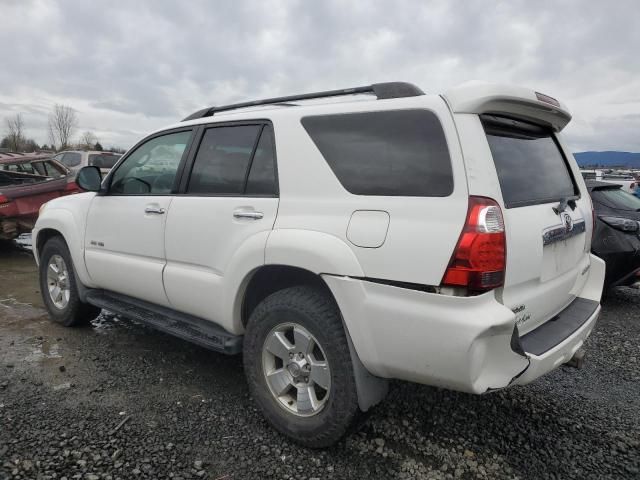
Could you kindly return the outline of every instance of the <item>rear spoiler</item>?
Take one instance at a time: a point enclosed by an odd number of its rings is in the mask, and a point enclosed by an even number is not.
[[[553,97],[521,87],[479,83],[475,83],[457,87],[446,92],[442,97],[446,102],[453,113],[493,114],[502,115],[549,126],[556,131],[560,131],[568,124],[572,117],[565,105]]]

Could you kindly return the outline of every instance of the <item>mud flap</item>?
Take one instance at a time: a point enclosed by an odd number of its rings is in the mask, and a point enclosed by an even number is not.
[[[372,407],[383,401],[388,392],[389,386],[389,380],[372,375],[362,363],[356,351],[347,328],[343,320],[343,324],[347,338],[353,367],[357,393],[358,397],[358,404],[361,411],[366,412]]]

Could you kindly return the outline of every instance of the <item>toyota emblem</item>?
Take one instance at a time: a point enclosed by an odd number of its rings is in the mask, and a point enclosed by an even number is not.
[[[565,212],[564,211],[561,215],[563,224],[565,229],[565,232],[568,233],[572,231],[573,227],[573,220],[569,214]]]

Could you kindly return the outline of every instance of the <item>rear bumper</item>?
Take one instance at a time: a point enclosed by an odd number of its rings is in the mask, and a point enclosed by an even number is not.
[[[580,327],[562,341],[549,349],[537,355],[533,353],[527,352],[530,362],[529,366],[512,384],[523,385],[529,383],[570,360],[574,355],[583,345],[587,337],[591,334],[601,310],[598,304],[592,314],[584,321]]]
[[[496,300],[494,291],[475,297],[454,297],[417,291],[343,277],[324,276],[336,299],[355,348],[364,366],[374,375],[385,378],[393,378],[478,394],[516,384],[528,383],[571,359],[591,332],[600,311],[599,303],[604,277],[604,262],[591,255],[591,267],[579,297],[599,305],[567,336],[560,336],[550,349],[535,354],[524,351],[517,332],[515,314]]]

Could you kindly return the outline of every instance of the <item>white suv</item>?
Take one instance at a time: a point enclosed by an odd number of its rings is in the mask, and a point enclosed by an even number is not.
[[[76,151],[64,151],[57,154],[53,158],[61,162],[71,170],[76,173],[82,168],[86,166],[98,166],[103,174],[108,172],[117,162],[120,159],[121,155],[113,152],[97,151],[84,151],[78,150]]]
[[[219,352],[243,355],[249,389],[272,426],[305,446],[324,447],[340,439],[357,415],[385,398],[388,380],[394,378],[478,394],[529,382],[571,360],[595,326],[604,277],[604,262],[590,254],[593,209],[577,164],[558,134],[571,118],[565,107],[553,98],[524,88],[483,85],[460,87],[441,95],[425,95],[418,87],[404,83],[389,83],[203,109],[173,126],[151,134],[126,153],[103,181],[96,167],[85,167],[78,176],[79,185],[90,192],[53,200],[45,205],[32,235],[43,297],[52,319],[69,327],[88,320],[105,308]]]

